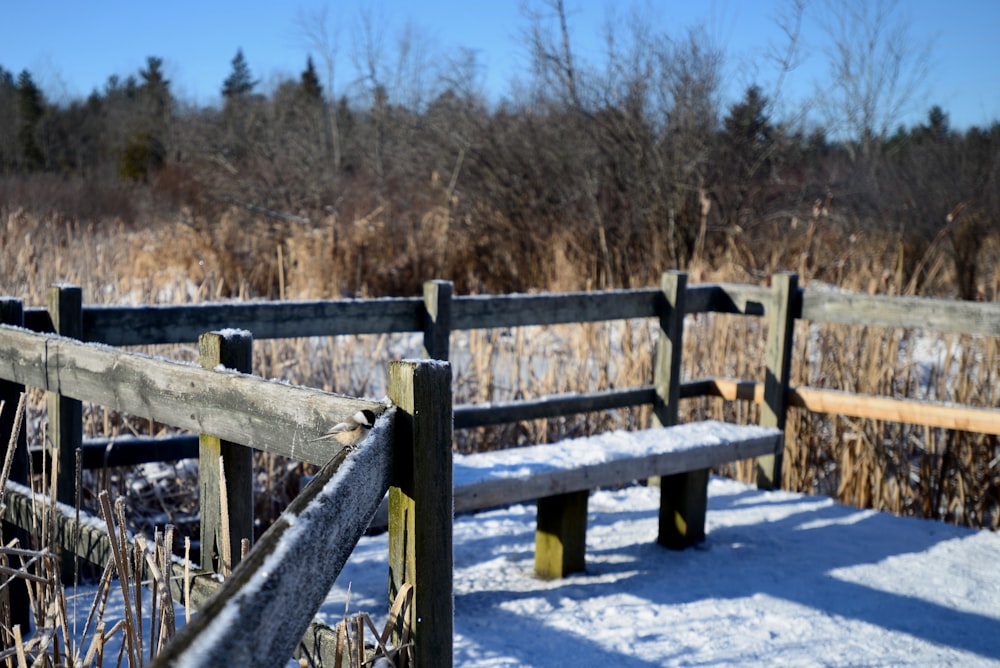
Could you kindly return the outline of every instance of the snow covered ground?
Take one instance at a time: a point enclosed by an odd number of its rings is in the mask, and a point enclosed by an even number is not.
[[[782,492],[765,493],[731,480],[711,479],[707,542],[695,549],[676,553],[656,546],[658,490],[640,487],[593,493],[590,499],[586,573],[554,582],[533,578],[534,505],[522,505],[455,519],[455,666],[775,666],[893,666],[1000,665],[1000,534],[844,507],[829,499]],[[363,538],[320,613],[333,623],[343,615],[349,584],[351,612],[379,613],[385,608],[387,539],[383,535]]]

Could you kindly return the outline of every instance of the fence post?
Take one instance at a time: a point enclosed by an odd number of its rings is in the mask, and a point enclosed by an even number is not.
[[[686,308],[686,293],[687,273],[672,271],[663,274],[661,278],[661,288],[667,309],[660,313],[660,327],[654,373],[654,384],[656,389],[655,418],[661,426],[677,425],[680,393],[683,340],[683,326]]]
[[[453,285],[450,281],[433,280],[423,283],[423,297],[426,311],[424,325],[424,356],[428,358],[447,361],[450,353],[451,316],[451,308],[453,292]]]
[[[253,540],[253,452],[249,447],[203,434],[199,438],[200,540],[200,554],[202,569],[213,572],[228,573],[240,562],[241,539]],[[213,369],[219,365],[245,373],[251,373],[253,340],[249,331],[236,331],[203,333],[199,338],[199,356],[202,368]],[[222,506],[223,480],[225,484],[226,508]]]
[[[47,398],[48,418],[48,437],[52,446],[58,471],[56,495],[58,501],[71,506],[75,505],[75,486],[76,450],[82,447],[83,426],[82,421],[82,401],[65,397],[55,391],[50,391]],[[82,291],[80,287],[67,285],[54,285],[48,289],[48,308],[55,333],[69,338],[82,339],[83,331],[82,306]]]
[[[654,377],[656,391],[655,418],[661,426],[670,426],[679,423],[679,410],[684,321],[686,310],[686,296],[687,274],[671,270],[662,276],[661,286],[666,306],[660,317],[660,328]],[[672,549],[683,549],[704,540],[705,536],[704,526],[707,507],[707,489],[709,469],[703,469],[684,473],[664,476],[660,479],[661,493],[659,520],[658,543]]]
[[[394,429],[393,478],[389,492],[389,600],[391,605],[404,583],[412,583],[414,597],[409,616],[409,623],[415,645],[416,665],[420,668],[435,666],[446,668],[452,666],[453,620],[453,528],[452,419],[451,369],[448,363],[424,360],[404,360],[391,363],[389,370],[389,397],[398,409]]]
[[[796,312],[799,301],[797,273],[786,272],[772,276],[772,300],[767,310],[768,336],[766,347],[766,374],[764,384],[764,402],[761,407],[760,425],[780,428],[783,432],[786,422],[787,396],[790,383],[791,360]],[[775,489],[781,487],[783,452],[757,458],[757,486],[761,489]]]
[[[59,502],[76,507],[76,451],[82,449],[83,431],[82,400],[62,396],[56,388],[47,392],[48,436],[53,465],[57,466],[56,497]],[[83,339],[82,290],[79,286],[63,285],[52,285],[47,292],[48,310],[56,334],[79,340]],[[79,557],[70,551],[62,551],[61,576],[63,584],[71,584],[74,579],[74,573]]]
[[[16,427],[19,431],[9,475],[10,480],[24,485],[28,485],[28,464],[26,420],[23,414],[19,425],[15,425],[15,416],[20,396],[25,389],[24,385],[6,380],[0,380],[0,402],[4,403],[0,416],[0,444],[7,444]],[[11,625],[19,625],[26,635],[30,630],[31,620],[30,605],[26,584],[23,579],[15,578],[7,586],[8,595],[9,617]],[[0,297],[0,324],[23,326],[23,301],[15,298]],[[3,542],[8,543],[15,537],[23,548],[30,548],[28,532],[11,523],[3,522]]]

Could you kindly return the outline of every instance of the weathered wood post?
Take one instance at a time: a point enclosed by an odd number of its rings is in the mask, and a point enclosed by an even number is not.
[[[768,334],[766,349],[766,374],[764,384],[764,401],[761,407],[760,425],[771,426],[784,430],[786,422],[787,397],[790,384],[791,364],[795,318],[801,307],[797,274],[788,272],[772,276],[772,300],[767,308]],[[760,457],[757,461],[757,484],[759,489],[775,489],[781,487],[783,454]]]
[[[240,561],[242,538],[253,541],[253,452],[251,448],[202,433],[199,438],[199,465],[201,565],[204,570],[215,572],[231,572]],[[251,333],[243,330],[230,330],[223,332],[210,332],[199,336],[199,355],[202,368],[213,369],[219,366],[245,373],[252,373],[252,357],[253,341]],[[223,481],[227,507],[222,507]]]
[[[15,428],[19,431],[9,475],[10,480],[24,485],[28,484],[28,463],[26,421],[25,416],[21,416],[20,425],[15,423],[16,411],[20,396],[25,389],[25,385],[0,379],[0,401],[4,405],[0,417],[0,444],[6,447]],[[31,620],[30,605],[25,580],[16,577],[7,587],[10,625],[20,625],[22,632],[26,634],[30,631]],[[23,326],[23,301],[19,299],[2,297],[0,301],[0,324]],[[3,540],[5,544],[16,538],[22,548],[30,548],[27,531],[11,523],[3,522]]]
[[[438,667],[447,668],[452,665],[453,621],[453,527],[452,418],[451,367],[447,362],[424,360],[404,360],[391,363],[389,370],[389,397],[398,409],[394,429],[393,479],[389,492],[389,599],[391,605],[404,582],[413,584],[414,597],[409,619],[416,655],[416,665],[420,668]]]
[[[451,314],[453,287],[451,282],[440,280],[426,281],[423,286],[423,296],[425,307],[423,354],[428,358],[448,361],[450,352]]]
[[[683,345],[684,320],[686,312],[686,296],[687,274],[672,271],[664,274],[661,283],[665,306],[660,316],[660,328],[654,372],[654,384],[656,391],[654,417],[661,426],[678,425]],[[705,539],[705,521],[707,505],[708,468],[695,471],[661,477],[661,492],[658,543],[672,549],[684,549]]]
[[[58,386],[47,392],[48,436],[53,465],[57,467],[56,492],[57,500],[72,507],[76,506],[76,452],[82,449],[83,431],[82,401],[64,396],[59,391]],[[47,297],[49,314],[56,334],[79,340],[83,339],[82,292],[80,287],[69,285],[53,285],[48,290]],[[78,556],[74,552],[63,551],[61,563],[61,576],[64,584],[72,584]]]
[[[83,425],[82,420],[82,401],[61,395],[58,387],[51,389],[47,396],[48,424],[48,437],[52,447],[54,463],[58,467],[56,495],[59,502],[75,506],[76,450],[82,448]],[[67,285],[54,285],[48,289],[48,309],[56,334],[80,340],[83,334],[82,301],[82,291],[80,287]]]

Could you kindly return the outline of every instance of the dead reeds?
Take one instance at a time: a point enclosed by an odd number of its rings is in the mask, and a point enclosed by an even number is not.
[[[86,303],[179,303],[234,297],[336,298],[348,294],[383,294],[402,277],[381,283],[377,277],[422,270],[416,281],[438,276],[455,278],[457,288],[489,289],[492,283],[472,277],[478,270],[469,258],[481,256],[484,243],[496,247],[496,258],[510,251],[483,212],[480,227],[497,236],[472,240],[446,209],[435,208],[397,236],[393,211],[374,206],[353,219],[332,216],[312,225],[282,222],[232,209],[218,221],[205,221],[182,211],[175,221],[152,221],[139,232],[112,221],[83,223],[55,215],[43,220],[19,210],[5,212],[2,231],[5,259],[16,271],[5,275],[0,291],[24,298],[29,305],[43,303],[46,285],[60,280],[81,284]],[[997,526],[995,437],[814,414],[795,408],[790,410],[784,485],[792,489],[830,494],[846,502],[979,526]],[[458,403],[507,400],[567,392],[629,387],[650,383],[654,334],[647,323],[606,323],[594,325],[469,332],[453,340],[455,396]],[[948,401],[982,407],[997,407],[997,341],[973,337],[937,337],[932,334],[798,323],[793,384],[887,396]],[[857,233],[814,217],[811,222],[777,230],[765,254],[741,239],[707,253],[690,280],[757,282],[781,267],[798,268],[803,287],[873,293],[943,295],[954,293],[955,271],[944,243],[917,250],[894,234]],[[386,361],[420,353],[419,339],[411,335],[261,341],[255,348],[254,368],[262,375],[339,392],[376,397],[383,395]],[[683,376],[761,379],[765,325],[756,319],[706,314],[688,318]],[[87,485],[126,496],[131,519],[149,513],[175,522],[180,530],[197,505],[183,499],[187,470],[156,467],[102,472],[100,483]],[[457,447],[462,450],[497,448],[649,423],[649,410],[635,409],[610,415],[598,414],[457,432]],[[520,277],[543,289],[581,289],[593,284],[593,273],[563,230],[551,242],[553,262],[542,262],[537,277]],[[258,516],[274,517],[298,491],[304,466],[261,455],[257,464]],[[156,432],[163,428],[90,406],[84,411],[88,436]],[[756,421],[756,405],[705,398],[682,402],[682,416]],[[1000,235],[980,239],[980,298],[995,300],[1000,292]],[[411,259],[396,256],[420,247],[420,234],[447,229],[449,245],[433,244]],[[186,361],[193,360],[193,346],[170,346],[147,351]],[[28,420],[40,425],[39,392],[32,392]],[[944,346],[931,365],[919,346]],[[656,283],[651,268],[633,278],[636,285]],[[729,469],[730,473],[750,480],[749,465]],[[83,502],[97,509],[93,496]]]

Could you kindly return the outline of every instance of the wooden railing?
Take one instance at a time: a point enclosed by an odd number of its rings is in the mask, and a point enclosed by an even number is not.
[[[795,320],[923,329],[1000,337],[1000,305],[930,299],[864,296],[801,290],[794,274],[775,275],[770,288],[728,284],[688,286],[684,273],[666,273],[660,288],[592,293],[486,296],[454,296],[450,282],[427,282],[422,298],[133,307],[82,306],[77,287],[52,287],[47,309],[23,308],[17,300],[0,300],[3,322],[110,346],[194,342],[207,330],[234,327],[249,330],[258,339],[291,337],[423,332],[425,357],[448,360],[452,331],[656,317],[661,325],[654,376],[647,386],[489,405],[454,407],[454,427],[463,428],[649,404],[660,424],[676,423],[679,400],[708,395],[761,403],[761,424],[784,428],[788,407],[1000,434],[1000,410],[880,397],[861,397],[831,390],[790,386],[789,371]],[[289,397],[303,390],[267,383],[233,422],[233,406],[220,404],[222,393],[204,390],[210,377],[218,379],[218,372],[185,367],[179,383],[156,383],[149,369],[175,369],[170,363],[125,356],[102,367],[100,383],[94,377],[93,356],[115,354],[65,339],[32,339],[29,333],[4,329],[0,354],[0,377],[50,389],[50,432],[64,471],[73,470],[69,457],[82,447],[84,463],[137,461],[142,441],[110,454],[87,454],[100,444],[83,445],[79,403],[67,388],[78,381],[87,399],[238,443],[325,465],[329,452],[303,438],[304,433],[315,435],[348,408],[288,414]],[[765,317],[769,327],[763,380],[704,379],[680,382],[681,342],[685,315],[709,312]],[[408,498],[434,499],[433,490],[421,489],[419,481],[449,474],[439,460],[423,461],[413,461]],[[781,455],[758,462],[758,486],[771,489],[781,480]],[[23,377],[26,350],[44,370],[54,361],[79,358],[79,362]],[[200,447],[191,437],[169,440],[169,456],[198,454]],[[140,400],[139,388],[185,398],[183,406]],[[427,499],[428,517],[450,522],[449,510]],[[406,572],[399,546],[389,540],[396,570]],[[450,622],[427,610],[424,617],[450,629]],[[426,554],[416,562],[418,572],[428,562]],[[192,412],[188,404],[203,405],[205,409]]]
[[[484,406],[456,406],[455,428],[465,428],[646,404],[656,405],[660,421],[670,422],[678,399],[709,395],[752,400],[762,404],[762,424],[783,427],[788,405],[817,412],[911,422],[924,425],[997,434],[1000,430],[997,411],[894,398],[861,396],[826,389],[789,386],[789,367],[795,320],[919,329],[1000,336],[1000,304],[835,293],[799,289],[795,274],[776,274],[770,288],[731,284],[687,286],[684,274],[669,273],[660,288],[592,293],[521,295],[453,296],[450,282],[428,281],[423,298],[135,307],[82,307],[78,288],[52,287],[48,309],[25,309],[22,324],[37,331],[54,331],[83,340],[115,345],[193,342],[206,330],[232,326],[248,330],[258,339],[290,337],[423,332],[425,356],[447,360],[451,331],[638,318],[661,318],[661,348],[670,345],[670,331],[683,316],[710,312],[765,317],[768,322],[766,374],[752,390],[745,380],[707,379],[682,382],[661,365],[652,383],[641,387]],[[83,444],[77,405],[53,400],[52,413],[57,416],[55,438],[69,438],[68,454],[82,447],[84,466],[135,462],[148,441],[122,439],[109,448],[106,440]],[[149,451],[150,459],[194,455],[196,445],[194,437],[176,437]],[[762,487],[773,487],[780,478],[781,459],[762,463],[759,482]]]
[[[296,649],[313,654],[330,641],[315,629],[304,633],[354,546],[368,525],[387,489],[396,514],[390,516],[390,581],[397,592],[409,584],[416,594],[410,614],[416,657],[425,665],[449,665],[452,632],[451,571],[451,485],[432,489],[426,480],[451,480],[451,428],[450,365],[435,361],[400,361],[390,365],[389,411],[383,404],[265,380],[215,367],[214,362],[231,358],[223,349],[248,343],[249,335],[239,332],[211,333],[201,337],[204,369],[57,336],[0,326],[0,376],[4,398],[30,386],[49,391],[57,425],[66,416],[65,404],[85,400],[202,434],[200,480],[202,507],[202,563],[213,570],[228,571],[237,565],[240,539],[252,537],[252,493],[238,488],[251,478],[239,470],[252,448],[320,465],[324,468],[247,556],[247,563],[208,600],[208,593],[217,588],[210,579],[201,578],[190,603],[213,606],[177,636],[159,665],[220,665],[197,639],[210,633],[212,646],[226,649],[226,662],[257,666],[282,665]],[[108,537],[81,526],[72,513],[62,513],[55,534],[61,547],[103,566],[110,550]],[[47,517],[46,503],[27,490],[27,459],[22,452],[5,494],[9,521],[23,529],[34,526],[35,512]],[[382,415],[372,436],[353,451],[318,436],[363,408]],[[56,435],[59,467],[69,439]],[[310,522],[323,531],[291,530],[292,525]],[[240,615],[210,614],[238,604]],[[282,600],[282,620],[276,625],[272,612]],[[3,311],[9,320],[18,309],[9,306]],[[228,498],[228,512],[219,503]],[[58,484],[57,498],[66,493]],[[215,551],[206,555],[208,541]]]

